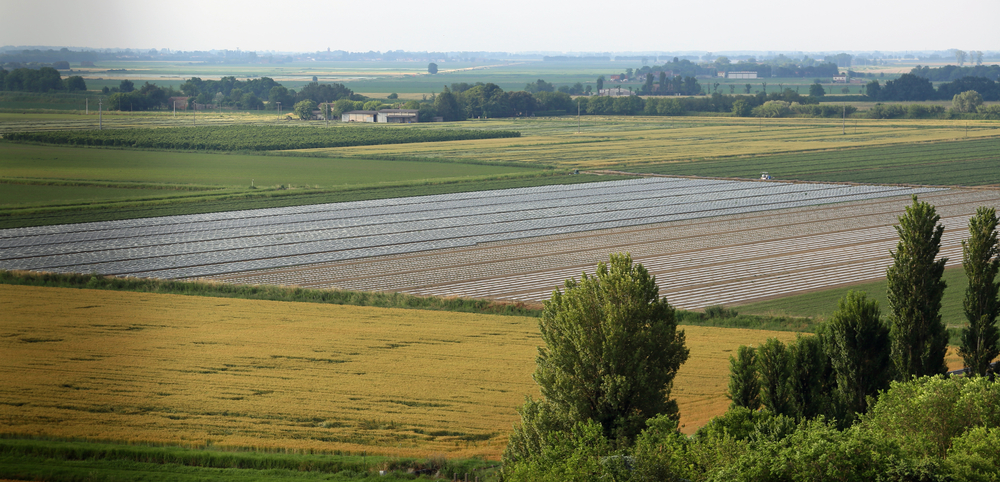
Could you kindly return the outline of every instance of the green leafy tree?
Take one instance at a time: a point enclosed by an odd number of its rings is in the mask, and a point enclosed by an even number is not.
[[[732,112],[735,116],[740,117],[747,117],[751,116],[752,112],[752,107],[749,102],[743,99],[738,99],[733,102]]]
[[[786,345],[776,338],[770,338],[757,349],[756,365],[760,377],[761,393],[761,404],[772,413],[785,415],[792,413],[788,381],[790,375],[789,370],[789,355]]]
[[[312,118],[312,113],[316,108],[316,103],[311,100],[304,100],[294,104],[294,111],[297,116],[302,120],[308,120]]]
[[[1000,271],[1000,248],[997,231],[998,219],[994,208],[979,207],[969,222],[970,239],[962,241],[963,249],[963,266],[969,282],[965,295],[964,311],[970,325],[963,330],[960,351],[966,369],[973,375],[984,376],[988,374],[992,362],[1000,353],[1000,336],[996,323],[1000,310],[1000,300],[998,294],[1000,287],[997,276]]]
[[[438,114],[446,121],[464,120],[465,118],[459,105],[457,97],[445,85],[443,92],[436,96],[434,100],[434,107]]]
[[[827,348],[834,372],[838,391],[847,411],[847,416],[852,418],[855,413],[862,414],[866,412],[868,407],[867,397],[877,395],[878,391],[887,389],[892,379],[891,354],[889,330],[882,322],[877,300],[869,299],[865,292],[856,292],[852,290],[839,300],[838,307],[828,323]]]
[[[589,420],[599,423],[607,437],[617,443],[629,443],[644,427],[647,419],[663,414],[675,419],[679,417],[676,401],[670,398],[673,380],[679,368],[688,357],[684,332],[677,330],[674,310],[665,299],[659,298],[655,280],[641,264],[634,264],[629,254],[612,254],[608,263],[600,262],[594,276],[583,275],[580,281],[566,280],[564,292],[556,291],[544,305],[540,329],[545,346],[539,350],[534,378],[540,387],[545,403],[551,404],[552,410],[569,425]]]
[[[816,97],[821,97],[825,95],[825,91],[821,84],[817,82],[810,85],[809,92],[809,96]]]
[[[833,371],[830,359],[825,350],[824,343],[825,336],[799,337],[795,343],[788,345],[788,380],[789,414],[801,419],[811,419],[821,415],[834,415],[832,394],[834,390]]]
[[[86,91],[87,87],[84,80],[81,76],[71,76],[65,79],[66,89],[71,92],[78,91]],[[2,85],[1,81],[0,85]]]
[[[760,382],[756,364],[756,350],[752,347],[742,345],[738,348],[737,357],[730,356],[730,376],[727,395],[732,401],[730,407],[743,407],[754,410],[760,407]]]
[[[119,87],[119,92],[127,93],[131,92],[135,90],[134,85],[132,81],[126,79],[121,81]]]
[[[952,100],[952,109],[957,112],[964,113],[973,113],[977,111],[979,107],[983,102],[982,96],[978,92],[970,90],[955,95]]]
[[[429,63],[427,69],[428,73],[433,74],[439,73],[438,72],[438,66],[437,64],[432,62],[433,63]]]
[[[596,84],[596,88],[599,93],[601,91],[600,90],[604,88],[604,84],[605,80],[603,75],[597,78]]]
[[[919,202],[914,195],[912,205],[907,207],[905,215],[898,217],[900,224],[895,227],[900,238],[896,250],[891,252],[894,264],[887,269],[887,292],[890,309],[890,330],[893,362],[899,379],[943,373],[947,370],[944,359],[947,349],[948,335],[940,316],[941,300],[946,284],[941,278],[947,258],[936,259],[940,248],[940,240],[944,229],[934,207],[925,202]]]

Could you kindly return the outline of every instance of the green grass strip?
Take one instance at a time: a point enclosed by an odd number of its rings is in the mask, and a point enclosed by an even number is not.
[[[777,179],[832,182],[897,183],[935,185],[983,185],[1000,184],[1000,138],[920,143],[890,146],[866,147],[815,152],[728,158],[639,166],[627,168],[637,172],[672,175],[687,175],[713,177],[759,178],[761,171],[767,171]]]
[[[450,478],[468,473],[477,475],[495,472],[494,463],[478,459],[450,460],[439,458],[425,460],[343,453],[327,454],[245,451],[226,451],[215,448],[192,449],[179,447],[31,439],[10,436],[0,439],[0,478],[26,480],[64,481],[89,480],[145,480],[149,481],[186,480],[355,480],[377,475],[380,469],[389,472],[378,480],[409,480],[415,477],[406,473],[410,469]]]
[[[214,282],[184,281],[141,278],[126,278],[81,274],[48,273],[0,270],[0,284],[28,286],[139,292],[274,301],[323,303],[341,305],[410,309],[534,317],[541,317],[542,307],[539,303],[505,302],[484,299],[448,298],[428,296],[417,296],[401,293],[371,292],[262,285],[243,285]],[[817,323],[807,317],[741,314],[731,309],[712,307],[703,312],[676,310],[677,321],[681,325],[805,332],[813,332]]]
[[[417,296],[399,293],[326,290],[266,285],[242,285],[212,282],[166,280],[143,278],[125,278],[80,274],[46,273],[0,270],[0,284],[28,286],[71,288],[168,294],[275,301],[321,303],[341,305],[412,309],[536,317],[541,316],[541,305],[518,302],[503,302],[481,299],[450,298]]]

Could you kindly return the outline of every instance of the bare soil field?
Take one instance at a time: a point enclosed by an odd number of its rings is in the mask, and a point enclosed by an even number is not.
[[[898,238],[893,226],[912,200],[906,196],[663,223],[486,243],[465,247],[427,250],[421,252],[213,276],[209,278],[232,283],[298,285],[303,287],[404,292],[425,295],[475,297],[534,302],[546,299],[568,278],[577,277],[613,252],[629,252],[656,276],[663,295],[678,308],[693,309],[722,304],[735,304],[881,278],[891,261],[890,253]],[[1000,191],[986,190],[952,190],[921,194],[920,199],[935,205],[945,227],[941,255],[950,259],[949,265],[961,262],[961,240],[967,237],[967,222],[978,206],[1000,207]]]

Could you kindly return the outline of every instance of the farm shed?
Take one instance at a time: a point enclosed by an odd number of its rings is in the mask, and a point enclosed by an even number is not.
[[[731,71],[726,74],[726,78],[733,79],[754,79],[758,78],[758,73],[754,71]]]
[[[382,123],[418,123],[419,111],[415,109],[386,109],[378,111],[377,116],[377,122]]]
[[[626,96],[637,95],[630,90],[624,90],[620,87],[615,87],[617,88],[600,89],[598,93],[599,96],[615,97],[622,96]]]
[[[357,110],[355,111],[344,112],[342,115],[342,122],[369,122],[373,123],[376,122],[378,112],[372,111]]]

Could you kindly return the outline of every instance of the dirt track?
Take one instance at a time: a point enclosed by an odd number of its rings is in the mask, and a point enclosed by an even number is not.
[[[474,297],[536,302],[545,299],[567,278],[579,276],[613,252],[628,251],[656,276],[663,295],[678,308],[695,309],[718,304],[734,304],[883,277],[898,236],[892,226],[911,200],[905,197],[770,211],[751,216],[728,216],[481,244],[471,247],[442,249],[414,253],[215,276],[210,279],[236,283],[296,285],[307,287],[406,292],[425,295]],[[921,199],[935,205],[945,227],[941,255],[950,258],[949,264],[961,262],[961,240],[967,236],[967,220],[979,205],[1000,207],[1000,193],[992,190],[955,190],[921,195]]]

